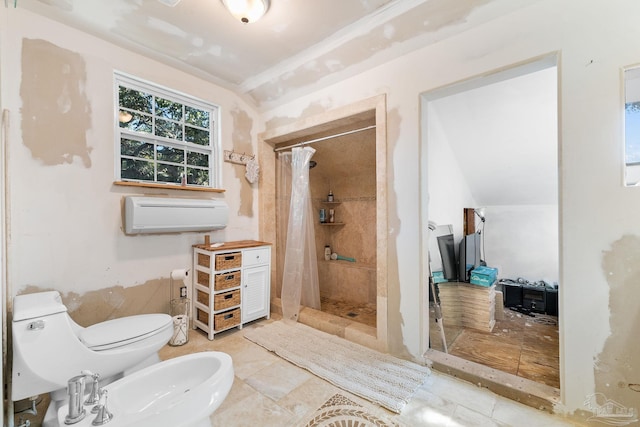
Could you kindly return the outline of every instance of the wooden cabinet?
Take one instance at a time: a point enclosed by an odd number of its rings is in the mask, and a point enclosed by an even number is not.
[[[193,280],[192,297],[194,301],[193,308],[193,329],[199,328],[208,333],[208,339],[213,340],[216,333],[235,327],[241,327],[245,323],[263,317],[270,318],[270,277],[271,247],[267,243],[254,241],[240,241],[236,242],[225,242],[221,247],[212,247],[208,245],[195,245],[193,256]]]

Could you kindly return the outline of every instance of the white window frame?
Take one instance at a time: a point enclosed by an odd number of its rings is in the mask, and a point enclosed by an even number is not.
[[[114,71],[114,125],[115,129],[114,158],[115,180],[122,182],[132,182],[147,183],[170,186],[182,187],[181,183],[166,182],[157,180],[157,169],[158,161],[154,152],[154,181],[122,178],[121,173],[121,138],[130,138],[154,144],[186,150],[204,153],[209,156],[209,185],[187,184],[188,188],[221,188],[221,169],[220,132],[220,107],[212,103],[189,95],[118,71]],[[181,141],[143,132],[139,132],[120,127],[119,122],[119,90],[120,86],[140,91],[191,107],[209,112],[209,128],[210,146],[205,146],[185,141]],[[152,117],[154,121],[156,117],[154,113]]]

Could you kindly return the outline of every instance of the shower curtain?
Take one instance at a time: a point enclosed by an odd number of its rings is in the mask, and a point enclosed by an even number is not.
[[[296,148],[292,149],[291,153],[279,152],[279,163],[280,167],[279,180],[279,224],[278,248],[284,248],[284,259],[281,295],[283,318],[288,321],[297,321],[301,305],[320,310],[320,298],[314,230],[314,219],[309,186],[309,162],[315,151],[312,147]],[[288,206],[288,212],[283,209]]]

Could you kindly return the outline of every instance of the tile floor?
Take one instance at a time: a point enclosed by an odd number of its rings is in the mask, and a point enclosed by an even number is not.
[[[321,298],[321,311],[332,315],[351,320],[355,322],[361,323],[374,328],[376,327],[376,308],[375,304],[360,304],[336,300],[335,300],[324,297]]]
[[[498,396],[486,390],[434,371],[400,415],[394,414],[376,405],[344,391],[271,353],[243,337],[244,330],[233,329],[217,335],[213,341],[209,341],[201,330],[190,330],[189,341],[185,346],[163,348],[160,353],[162,360],[193,352],[210,350],[226,352],[233,358],[235,379],[232,389],[224,402],[211,417],[213,425],[226,427],[247,426],[275,427],[304,426],[316,409],[335,393],[340,393],[366,408],[373,414],[394,422],[401,426],[435,426],[444,427],[479,426],[542,426],[547,427],[576,425],[562,419]],[[274,315],[271,320],[255,321],[244,328],[258,328],[265,322],[274,321],[278,316]]]

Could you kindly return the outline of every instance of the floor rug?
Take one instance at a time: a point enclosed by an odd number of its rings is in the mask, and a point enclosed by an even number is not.
[[[388,420],[370,413],[362,406],[339,394],[335,394],[319,408],[318,408],[305,425],[305,427],[397,427],[398,425]]]
[[[351,393],[378,404],[394,412],[399,413],[416,391],[425,381],[431,372],[427,367],[378,352],[336,336],[315,329],[299,323],[292,324],[278,321],[245,332],[245,338],[275,353],[284,359],[301,367]]]

